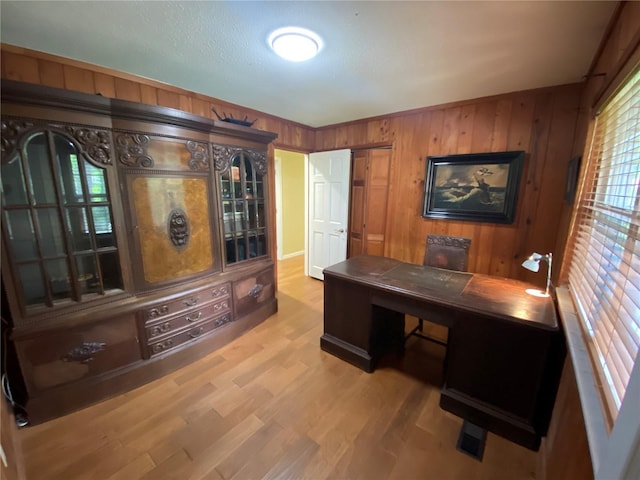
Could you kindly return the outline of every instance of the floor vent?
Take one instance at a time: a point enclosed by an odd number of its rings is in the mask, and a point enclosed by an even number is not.
[[[477,460],[482,461],[487,434],[486,430],[479,427],[465,420],[461,428],[456,448],[460,451],[471,456]]]

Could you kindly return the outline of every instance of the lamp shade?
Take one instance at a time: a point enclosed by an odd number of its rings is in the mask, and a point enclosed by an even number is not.
[[[551,284],[552,253],[545,254],[544,256],[534,251],[522,264],[523,267],[533,272],[538,272],[540,267],[540,262],[544,261],[548,264],[546,288],[544,293],[540,292],[540,296],[549,296],[549,291]],[[528,293],[533,293],[528,290]]]
[[[539,272],[540,262],[544,257],[540,254],[533,252],[522,264],[523,267],[533,272]]]

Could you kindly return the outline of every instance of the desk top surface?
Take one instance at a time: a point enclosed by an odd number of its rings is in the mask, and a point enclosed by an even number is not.
[[[408,297],[461,310],[527,324],[533,327],[548,330],[558,330],[558,325],[555,307],[551,297],[537,297],[526,292],[532,285],[519,281],[501,277],[452,271],[406,263],[394,259],[365,255],[360,255],[326,268],[324,272],[325,277],[338,277],[383,291],[396,293]]]

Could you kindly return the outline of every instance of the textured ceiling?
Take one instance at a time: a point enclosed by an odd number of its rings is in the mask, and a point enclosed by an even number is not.
[[[588,69],[617,2],[519,2],[390,2],[310,2],[248,2],[242,1],[194,2],[96,1],[72,2],[54,1],[38,2],[1,0],[1,42],[59,55],[150,78],[315,127],[432,105],[514,91],[581,81]],[[276,57],[265,41],[272,29],[291,25],[309,28],[323,37],[324,48],[315,59],[302,63],[290,63]]]

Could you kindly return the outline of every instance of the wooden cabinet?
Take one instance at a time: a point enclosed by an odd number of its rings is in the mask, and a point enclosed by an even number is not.
[[[359,150],[353,152],[352,161],[351,190],[351,204],[350,209],[348,257],[363,254],[384,256],[385,232],[391,156],[391,148],[379,148],[379,149]]]
[[[275,138],[274,134],[173,110],[7,81],[3,83],[2,114],[2,271],[3,317],[9,319],[17,366],[25,384],[24,400],[30,421],[37,423],[132,388],[186,364],[229,342],[276,311],[274,268],[269,243],[267,145]]]

